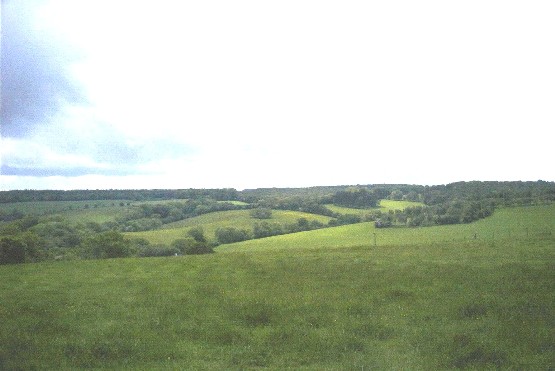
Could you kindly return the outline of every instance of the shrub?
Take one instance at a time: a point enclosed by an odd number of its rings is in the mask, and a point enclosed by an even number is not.
[[[0,241],[0,264],[10,264],[25,263],[25,245],[21,241],[11,238],[2,238]]]
[[[169,256],[173,256],[179,254],[180,250],[173,246],[169,246],[160,244],[161,245],[149,245],[144,247],[138,252],[138,256],[143,257],[154,257]]]
[[[375,221],[375,227],[378,228],[385,228],[390,227],[392,226],[392,222],[390,220],[386,219],[379,219]]]
[[[126,257],[132,254],[131,244],[130,241],[124,239],[124,236],[120,233],[116,231],[109,231],[87,238],[82,244],[86,257],[103,259],[104,258],[109,258]]]
[[[193,238],[196,242],[202,243],[206,243],[206,239],[204,235],[204,231],[202,227],[198,226],[200,227],[196,227],[192,228],[187,232],[189,236]]]
[[[277,223],[270,223],[265,221],[260,223],[255,223],[253,226],[253,232],[254,238],[262,238],[277,235],[283,234],[284,232],[281,226]]]
[[[270,219],[272,216],[272,210],[268,208],[257,208],[252,210],[251,209],[250,215],[252,218],[261,219]]]
[[[204,242],[199,242],[192,238],[186,238],[182,239],[177,239],[172,242],[171,247],[176,250],[176,251],[185,255],[192,255],[213,253],[213,248],[208,243]]]
[[[216,238],[219,243],[224,244],[238,242],[246,240],[250,238],[249,232],[243,229],[239,229],[232,227],[226,227],[224,228],[218,228],[215,233]]]
[[[190,255],[209,254],[214,252],[213,247],[209,244],[205,242],[198,242],[191,238],[179,238],[181,239],[174,240],[171,245],[171,248],[175,250],[179,254]]]

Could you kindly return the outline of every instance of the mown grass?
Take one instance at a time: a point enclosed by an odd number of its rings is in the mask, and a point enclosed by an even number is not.
[[[228,248],[212,255],[163,258],[60,262],[6,266],[0,266],[0,369],[71,369],[94,368],[123,369],[387,369],[550,369],[554,366],[555,345],[555,239],[549,232],[533,233],[530,229],[526,235],[464,240],[458,238],[429,243],[423,237],[420,242],[374,246],[370,243],[344,246],[305,244],[305,234],[297,234],[299,242],[290,241],[285,248]],[[531,229],[531,222],[545,227],[553,224],[553,206],[499,210],[493,217],[473,224],[485,231],[505,227],[504,222]],[[419,231],[443,235],[442,227],[429,227]],[[468,226],[454,226],[450,232],[462,236]],[[403,229],[391,229],[391,233],[402,233]]]
[[[215,239],[214,236],[216,229],[224,227],[234,227],[240,229],[244,229],[251,231],[254,223],[259,223],[263,221],[283,225],[295,223],[300,218],[305,218],[309,220],[316,220],[326,224],[331,218],[324,216],[313,214],[293,211],[273,210],[271,219],[260,220],[250,217],[250,210],[233,210],[229,211],[214,212],[164,225],[163,229],[150,231],[127,233],[125,235],[130,238],[145,238],[150,242],[156,244],[169,244],[177,239],[186,237],[189,229],[200,226],[203,228],[205,235],[208,239]]]
[[[385,200],[380,200],[378,207],[363,209],[350,208],[346,207],[338,206],[331,204],[326,205],[327,208],[332,211],[341,214],[351,214],[358,215],[363,217],[369,214],[373,211],[389,212],[391,210],[402,210],[410,207],[421,206],[425,205],[419,202],[404,201],[388,200],[383,199]]]

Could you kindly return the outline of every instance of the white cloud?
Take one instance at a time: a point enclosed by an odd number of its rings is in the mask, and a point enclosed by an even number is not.
[[[552,151],[546,131],[554,123],[555,66],[555,5],[548,1],[516,2],[511,1],[423,2],[379,2],[285,1],[274,3],[253,1],[221,2],[80,1],[54,0],[41,11],[43,27],[54,27],[84,50],[87,58],[73,68],[76,77],[86,85],[92,106],[66,110],[66,118],[47,127],[32,140],[54,143],[65,161],[111,164],[114,157],[128,162],[140,173],[157,173],[155,181],[134,177],[128,184],[156,184],[181,187],[224,186],[242,187],[362,183],[437,183],[477,179],[554,179],[548,166]],[[56,137],[55,128],[62,128],[71,142]],[[124,178],[106,178],[107,183],[127,184]],[[130,151],[118,157],[110,148]],[[18,155],[31,163],[38,160]]]
[[[2,138],[0,142],[1,146],[0,151],[0,155],[3,160],[12,167],[23,168],[28,168],[30,165],[38,171],[54,167],[69,168],[81,167],[92,169],[108,169],[109,165],[96,162],[95,160],[85,155],[79,155],[67,153],[56,153],[51,147],[33,140],[23,139]]]

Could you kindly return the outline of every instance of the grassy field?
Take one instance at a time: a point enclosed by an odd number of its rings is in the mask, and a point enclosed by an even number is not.
[[[292,235],[283,235],[257,240],[252,240],[220,247],[222,251],[229,249],[254,249],[258,250],[279,249],[287,249],[301,246],[314,249],[327,248],[340,248],[362,246],[376,246],[439,244],[447,242],[469,242],[482,241],[490,243],[494,243],[501,240],[531,236],[551,235],[555,229],[555,204],[541,206],[499,209],[491,217],[468,224],[413,228],[388,228],[376,229],[373,222],[356,224],[299,233]]]
[[[374,230],[369,223],[276,237],[219,247],[217,254],[184,257],[80,261],[0,266],[0,369],[72,369],[93,368],[122,369],[366,369],[552,369],[555,365],[555,239],[552,233],[555,221],[555,205],[499,210],[491,217],[469,225],[407,229]],[[372,232],[380,233],[377,246],[373,246]]]
[[[294,211],[272,210],[272,219],[267,219],[261,220],[250,217],[250,210],[232,210],[230,211],[214,212],[164,225],[164,229],[142,232],[126,233],[125,236],[133,238],[144,238],[155,244],[169,244],[177,239],[186,237],[189,229],[193,227],[202,226],[206,237],[209,239],[215,239],[214,234],[217,228],[226,227],[234,227],[240,229],[252,230],[253,223],[265,221],[271,223],[277,223],[282,225],[295,223],[300,218],[305,218],[309,220],[316,220],[326,224],[331,218],[324,216]]]
[[[242,201],[233,200],[231,201],[217,201],[220,203],[230,203],[234,205],[242,206],[246,206],[250,204],[247,203]]]
[[[402,210],[408,207],[423,206],[424,204],[417,202],[406,201],[384,200],[380,200],[378,207],[366,209],[358,209],[338,206],[331,204],[326,205],[327,208],[334,212],[341,214],[353,214],[358,215],[363,217],[373,211],[378,211],[387,212],[390,210]]]
[[[48,201],[26,202],[4,203],[0,203],[0,210],[7,212],[11,212],[13,210],[17,210],[30,215],[64,214],[69,212],[73,216],[80,211],[91,212],[94,210],[99,213],[111,214],[113,219],[116,212],[123,208],[118,205],[122,202],[126,204],[131,201],[123,200],[108,200],[96,201]],[[85,217],[88,213],[84,213]]]
[[[125,200],[110,200],[96,201],[51,201],[29,202],[24,202],[0,204],[0,210],[10,212],[13,210],[18,210],[28,215],[45,216],[59,216],[72,222],[82,223],[91,222],[102,223],[115,220],[119,216],[123,215],[131,210],[134,204],[133,202]],[[123,202],[123,206],[119,205]]]

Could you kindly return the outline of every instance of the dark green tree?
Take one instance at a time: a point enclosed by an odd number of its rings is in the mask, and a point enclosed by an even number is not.
[[[249,239],[249,232],[245,230],[232,227],[225,227],[223,228],[218,228],[215,232],[215,236],[218,242],[222,244],[232,243],[237,242],[243,241]]]
[[[200,227],[195,227],[190,229],[187,233],[190,236],[196,241],[202,243],[206,243],[206,241],[207,241],[205,237],[203,228],[199,226]]]
[[[201,242],[196,240],[192,238],[186,238],[182,239],[177,239],[172,242],[171,247],[176,250],[185,255],[193,255],[213,253],[214,251],[212,247],[206,242]]]
[[[131,244],[129,240],[126,240],[122,234],[116,231],[107,231],[90,237],[83,241],[82,246],[87,257],[99,259],[112,258],[127,257],[132,254]]]
[[[258,219],[270,219],[272,216],[272,210],[268,208],[263,208],[262,207],[258,208],[252,209],[250,213],[251,217]]]
[[[26,259],[25,244],[19,240],[14,238],[5,237],[5,238],[0,239],[0,264],[11,264],[24,263]]]
[[[364,188],[360,188],[358,189],[349,189],[345,191],[340,191],[335,194],[333,198],[333,202],[335,205],[354,208],[363,208],[376,207],[378,200],[373,193],[368,191],[368,189]]]

